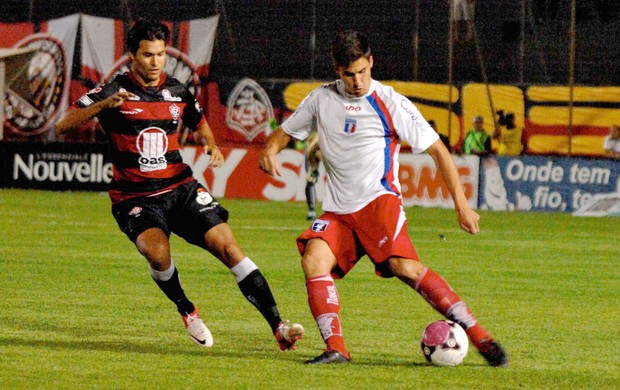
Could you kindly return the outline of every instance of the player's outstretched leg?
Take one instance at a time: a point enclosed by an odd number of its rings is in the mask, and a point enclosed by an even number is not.
[[[309,306],[318,326],[327,347],[322,354],[304,363],[308,364],[321,364],[346,363],[351,360],[345,344],[341,329],[339,316],[340,304],[336,287],[333,278],[327,275],[307,279],[306,284],[307,289]]]
[[[499,367],[503,367],[508,365],[508,359],[506,354],[503,349],[478,322],[466,305],[443,278],[430,269],[425,267],[417,281],[414,288],[418,292],[440,313],[463,327],[474,345],[490,366]]]
[[[213,344],[213,339],[209,330],[199,316],[196,308],[191,301],[187,298],[181,285],[178,272],[172,260],[168,269],[164,271],[157,271],[150,267],[148,268],[153,279],[159,287],[172,302],[176,305],[188,333],[193,342],[202,347],[211,347]]]
[[[258,268],[247,256],[242,261],[230,269],[234,275],[240,289],[243,294],[250,303],[259,310],[270,326],[273,333],[279,345],[280,349],[284,351],[296,349],[296,342],[302,338],[304,333],[303,327],[299,324],[282,321],[274,298],[267,281]]]

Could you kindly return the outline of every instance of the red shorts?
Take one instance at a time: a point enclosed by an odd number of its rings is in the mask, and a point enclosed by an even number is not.
[[[375,272],[382,277],[394,277],[389,268],[386,260],[392,257],[400,257],[419,261],[418,256],[410,240],[407,229],[407,222],[401,200],[395,195],[382,195],[360,210],[351,214],[337,214],[330,212],[325,213],[315,220],[310,228],[297,238],[298,251],[302,254],[308,241],[315,238],[320,238],[326,242],[337,259],[337,265],[332,271],[332,278],[343,278],[356,264],[364,255],[368,255],[375,266]]]

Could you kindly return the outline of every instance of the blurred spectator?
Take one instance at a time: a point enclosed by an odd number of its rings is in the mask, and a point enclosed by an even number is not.
[[[554,20],[556,17],[559,5],[559,0],[533,0],[533,12],[536,22],[541,23],[546,22],[544,21]]]
[[[429,124],[435,131],[439,136],[442,141],[450,153],[452,153],[452,148],[450,144],[450,141],[448,136],[439,132],[437,128],[436,123],[433,119],[428,121]]]
[[[491,137],[489,135],[484,129],[484,120],[482,116],[479,115],[473,118],[473,128],[467,133],[463,142],[462,150],[464,154],[473,154],[481,156],[484,156],[492,153]]]
[[[620,158],[620,130],[617,124],[610,126],[610,130],[609,134],[605,137],[603,146],[605,150],[606,156],[617,159]]]
[[[463,22],[465,23],[467,32],[466,41],[469,42],[474,39],[474,27],[475,5],[475,0],[451,0],[451,17],[453,28],[453,38],[455,42],[459,42],[459,37],[463,26]]]
[[[495,139],[499,142],[498,153],[500,155],[517,156],[523,153],[525,141],[523,137],[523,128],[515,126],[515,114],[510,112],[504,115],[504,111],[500,109],[497,113],[499,117],[497,121],[497,126],[493,134],[493,139]]]

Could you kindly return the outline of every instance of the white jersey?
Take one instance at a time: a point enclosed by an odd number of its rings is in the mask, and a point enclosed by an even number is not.
[[[308,95],[293,114],[282,125],[283,130],[292,137],[301,140],[306,139],[313,128],[318,131],[320,148],[327,174],[327,189],[322,210],[342,214],[348,214],[359,210],[378,197],[384,194],[393,194],[400,197],[401,189],[398,177],[398,156],[401,140],[405,141],[411,146],[414,153],[421,153],[439,138],[437,134],[422,116],[419,111],[407,98],[375,80],[372,81],[368,94],[362,97],[351,96],[345,92],[343,80],[338,80],[315,89]]]

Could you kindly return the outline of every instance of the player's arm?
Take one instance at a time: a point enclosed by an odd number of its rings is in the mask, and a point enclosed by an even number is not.
[[[454,160],[439,138],[427,150],[428,154],[432,157],[452,197],[460,226],[465,231],[472,234],[476,234],[480,231],[479,226],[479,222],[480,216],[470,207],[464,192]]]
[[[209,164],[210,167],[219,167],[223,165],[224,161],[223,155],[217,146],[213,133],[207,121],[204,118],[200,123],[196,131],[202,141],[204,145],[203,150],[204,153],[210,155],[210,159]]]
[[[83,108],[71,108],[67,110],[59,120],[55,123],[55,129],[57,133],[64,133],[72,130],[76,130],[100,113],[102,110],[112,108],[118,107],[126,100],[130,97],[136,96],[134,94],[126,91],[118,92],[105,99]]]
[[[281,127],[279,127],[270,134],[266,141],[266,143],[259,160],[260,167],[263,171],[272,176],[276,175],[281,177],[280,165],[276,157],[277,154],[286,147],[291,140],[291,136],[285,133]]]

